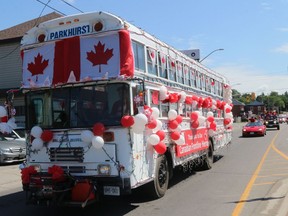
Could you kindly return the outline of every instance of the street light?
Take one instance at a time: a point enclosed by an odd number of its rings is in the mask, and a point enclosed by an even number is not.
[[[222,48],[218,48],[220,49],[216,49],[211,52],[207,55],[201,60],[199,61],[200,63],[205,59],[212,54],[217,51],[221,51],[225,50]]]

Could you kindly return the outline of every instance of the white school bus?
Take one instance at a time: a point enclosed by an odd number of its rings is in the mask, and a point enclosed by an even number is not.
[[[119,196],[131,193],[132,190],[144,185],[152,196],[159,198],[165,195],[174,169],[179,167],[185,170],[197,168],[210,169],[213,163],[214,152],[230,143],[232,135],[231,88],[225,77],[211,70],[148,33],[117,16],[104,12],[93,12],[63,17],[42,23],[29,30],[22,39],[21,55],[23,60],[23,75],[22,90],[25,95],[27,140],[27,161],[21,169],[23,188],[27,195],[28,203],[36,204],[67,205],[85,206],[96,201],[103,196]]]

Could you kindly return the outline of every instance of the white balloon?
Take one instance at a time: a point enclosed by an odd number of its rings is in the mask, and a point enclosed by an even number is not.
[[[17,126],[18,125],[14,122],[16,121],[14,117],[13,117],[9,119],[7,123],[12,129],[15,129]]]
[[[3,133],[11,133],[12,132],[12,128],[6,123],[0,123],[0,131]]]
[[[179,102],[182,103],[185,101],[186,97],[186,93],[183,91],[180,92],[181,98],[180,96]]]
[[[160,138],[157,134],[154,134],[150,135],[147,139],[147,143],[151,145],[156,145],[160,142]]]
[[[139,134],[143,133],[143,132],[145,129],[145,125],[138,125],[134,124],[134,126],[133,124],[131,128],[132,132],[133,132],[137,134]]]
[[[198,102],[197,101],[193,101],[192,103],[192,107],[194,110],[197,106]]]
[[[207,111],[207,117],[214,116],[213,112],[209,111],[208,113]]]
[[[38,126],[34,126],[31,130],[31,135],[36,138],[40,138],[43,131],[42,128]]]
[[[154,119],[158,119],[159,118],[159,114],[160,112],[158,108],[157,107],[153,107],[151,108],[152,110],[152,115],[151,115]]]
[[[81,132],[81,138],[83,142],[88,143],[88,144],[92,142],[92,139],[94,136],[93,132],[89,130],[85,130]]]
[[[230,113],[226,113],[224,114],[225,118],[233,118],[233,115],[231,111]]]
[[[165,100],[166,96],[167,96],[167,92],[168,92],[166,87],[165,86],[161,86],[159,90],[159,99],[161,100]]]
[[[198,118],[199,124],[203,126],[203,125],[206,120],[207,119],[203,116],[199,116]]]
[[[31,149],[34,150],[41,150],[43,147],[43,140],[39,138],[35,138],[32,142],[32,145]]]
[[[8,116],[7,115],[7,110],[4,108],[6,107],[0,106],[0,117]]]
[[[139,125],[143,125],[145,126],[148,122],[148,118],[142,113],[137,114],[134,118],[134,122],[136,122],[133,124]]]
[[[173,110],[169,110],[168,114],[168,118],[169,120],[173,120],[176,119],[177,115],[177,111],[172,109]]]
[[[163,125],[161,121],[157,119],[156,121],[157,123],[156,128],[153,129],[152,132],[155,133],[160,130],[162,129],[162,125]]]
[[[93,136],[92,140],[92,144],[94,148],[99,149],[101,149],[104,145],[104,141],[102,137],[100,136]]]

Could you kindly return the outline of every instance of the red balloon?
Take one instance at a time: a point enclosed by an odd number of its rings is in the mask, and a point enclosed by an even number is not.
[[[159,136],[160,140],[160,141],[164,140],[165,136],[165,132],[162,130],[160,130],[155,133]]]
[[[230,108],[226,108],[225,111],[226,113],[230,113],[231,111],[231,109]]]
[[[213,116],[209,116],[208,118],[207,116],[207,121],[212,123],[214,121],[214,117]]]
[[[180,133],[176,131],[173,131],[170,136],[171,136],[171,139],[176,140],[178,140],[180,137]]]
[[[53,138],[53,132],[52,132],[48,130],[44,130],[41,135],[41,139],[45,142],[50,142]]]
[[[2,120],[0,122],[8,122],[8,116],[4,116],[0,118]]]
[[[193,95],[192,97],[193,101],[197,101],[198,103],[199,99],[197,96]]]
[[[228,125],[231,121],[231,119],[229,118],[225,118],[224,121],[224,125]]]
[[[134,120],[133,116],[125,115],[127,116],[123,116],[121,119],[121,123],[123,127],[129,127],[133,125],[134,124]]]
[[[210,129],[214,130],[215,131],[217,126],[215,122],[211,122],[210,125]]]
[[[197,120],[195,121],[193,121],[191,126],[193,126],[191,127],[195,129],[199,127],[199,121]]]
[[[105,131],[105,127],[104,127],[103,123],[96,123],[95,125],[94,123],[93,130],[93,134],[97,136],[99,136],[103,135],[104,131]]]
[[[167,148],[164,142],[159,142],[158,144],[153,146],[153,147],[157,153],[162,154],[164,154],[166,152]]]
[[[150,121],[147,125],[147,126],[149,129],[153,129],[156,128],[157,124],[157,122],[155,118],[154,120]]]
[[[176,119],[175,119],[179,124],[182,123],[183,118],[181,117],[183,116],[177,115]]]
[[[172,120],[170,121],[169,122],[169,128],[172,129],[176,129],[178,126],[179,125],[177,121],[176,120]]]
[[[192,112],[190,116],[191,120],[194,121],[198,120],[198,113],[194,112]]]

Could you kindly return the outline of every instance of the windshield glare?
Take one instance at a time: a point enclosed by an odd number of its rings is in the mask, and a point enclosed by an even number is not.
[[[130,114],[129,85],[122,83],[115,84],[98,85],[90,86],[85,86],[66,88],[59,88],[27,93],[26,100],[27,108],[26,106],[27,114],[26,118],[27,128],[31,129],[33,126],[37,125],[43,128],[57,128],[90,127],[98,122],[102,122],[103,124],[108,126],[119,125],[123,115]]]

